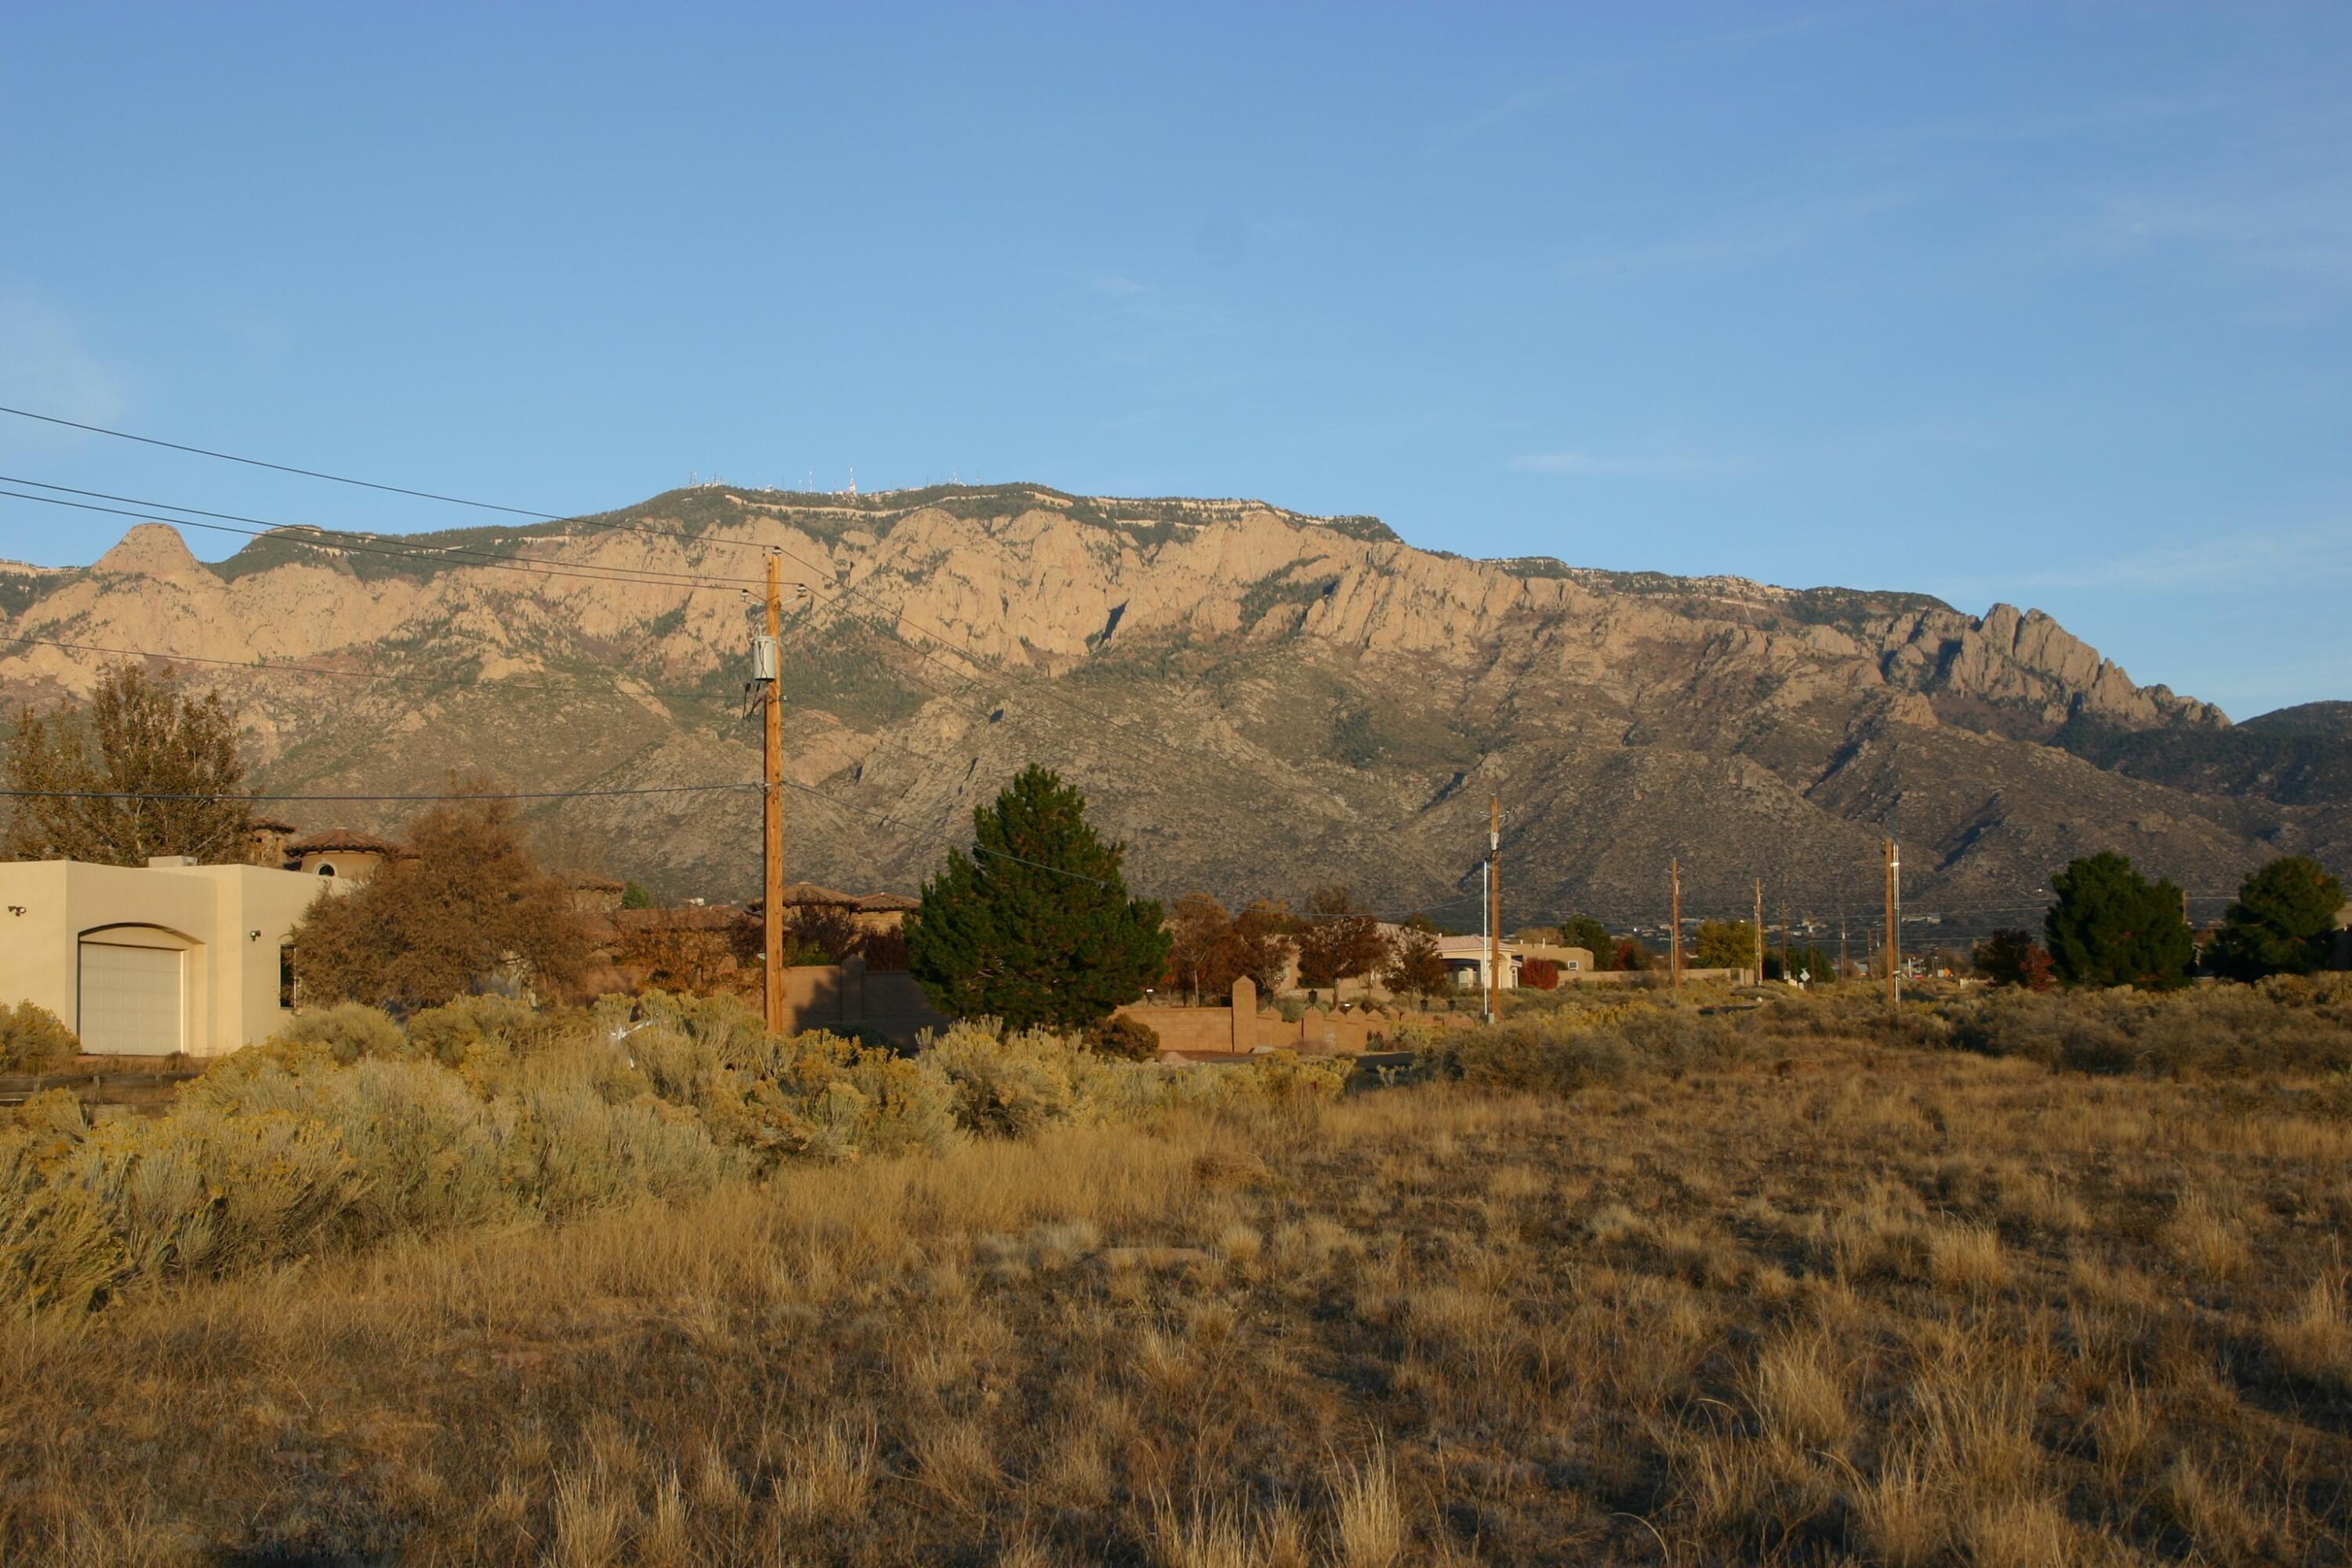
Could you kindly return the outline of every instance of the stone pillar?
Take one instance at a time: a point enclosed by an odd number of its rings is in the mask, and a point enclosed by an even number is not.
[[[1256,1029],[1256,989],[1253,980],[1244,975],[1234,982],[1231,996],[1232,1037],[1231,1049],[1234,1054],[1244,1054],[1255,1048]]]

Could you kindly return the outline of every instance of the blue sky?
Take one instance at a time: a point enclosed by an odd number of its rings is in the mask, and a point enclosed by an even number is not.
[[[1024,478],[1087,492],[1255,496],[1308,511],[1379,513],[1413,542],[1479,555],[1553,554],[1577,563],[1933,592],[1974,613],[2000,599],[2047,609],[2131,670],[2249,714],[2352,689],[2352,9],[2327,5],[979,8],[18,7],[0,63],[0,402],[310,466],[563,512],[615,506],[701,474],[824,488]],[[449,511],[0,421],[0,473],[292,521],[413,530],[469,520]],[[0,556],[89,561],[120,526],[0,499]]]

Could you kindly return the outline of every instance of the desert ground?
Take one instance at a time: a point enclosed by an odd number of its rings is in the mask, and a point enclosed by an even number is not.
[[[13,1560],[90,1563],[1149,1563],[1181,1568],[1304,1564],[1832,1563],[2016,1564],[2340,1562],[2352,1524],[2352,1348],[2344,1239],[2352,1218],[2352,989],[2273,997],[1927,1005],[1787,1002],[1714,1017],[1649,1002],[1527,1016],[1425,1056],[1414,1074],[1103,1112],[1084,1095],[963,1128],[922,1148],[810,1147],[669,1192],[257,1255],[199,1270],[129,1272],[79,1309],[16,1310],[0,1330],[0,1537]]]

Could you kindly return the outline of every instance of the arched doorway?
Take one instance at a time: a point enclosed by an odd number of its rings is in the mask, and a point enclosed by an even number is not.
[[[124,925],[83,931],[78,942],[78,1031],[86,1053],[169,1056],[186,1049],[189,939],[161,927]]]

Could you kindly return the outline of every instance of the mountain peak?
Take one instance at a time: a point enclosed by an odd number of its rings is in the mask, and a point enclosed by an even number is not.
[[[176,530],[159,522],[142,522],[132,528],[92,566],[95,572],[160,577],[179,577],[205,571]]]

